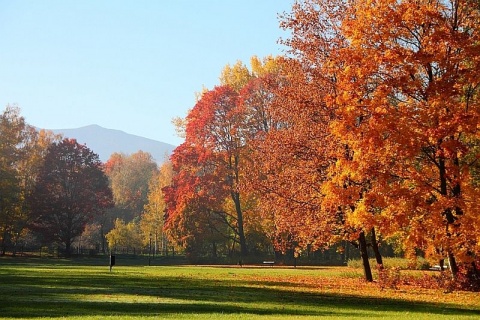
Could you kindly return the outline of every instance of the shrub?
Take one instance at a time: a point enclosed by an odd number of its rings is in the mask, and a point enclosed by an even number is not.
[[[362,261],[359,259],[349,259],[347,263],[347,266],[351,268],[361,268],[362,266]]]
[[[451,292],[455,290],[478,292],[480,292],[480,276],[478,268],[462,265],[460,267],[456,278],[454,279],[450,271],[446,271],[429,273],[425,273],[420,277],[404,277],[404,282],[418,287],[430,289],[442,289],[446,292]]]
[[[400,287],[398,287],[401,281],[400,272],[400,268],[398,267],[383,268],[377,267],[378,273],[378,283],[380,287],[382,290],[386,288],[394,289],[398,289]]]
[[[456,288],[467,291],[480,292],[480,273],[477,264],[473,263],[470,265],[464,265],[460,267],[459,272],[457,276],[456,283]]]

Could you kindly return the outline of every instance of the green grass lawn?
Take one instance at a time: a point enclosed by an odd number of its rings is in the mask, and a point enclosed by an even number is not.
[[[122,266],[122,260],[117,258],[117,265],[110,273],[107,265],[99,265],[98,260],[80,260],[1,258],[0,263],[0,319],[146,319],[150,318],[183,319],[335,319],[339,318],[352,319],[374,318],[379,319],[480,319],[480,297],[478,293],[461,292],[445,293],[441,290],[402,287],[398,289],[381,290],[378,284],[361,281],[361,271],[347,267],[309,268],[251,267],[179,266],[138,266],[130,262],[128,266]]]

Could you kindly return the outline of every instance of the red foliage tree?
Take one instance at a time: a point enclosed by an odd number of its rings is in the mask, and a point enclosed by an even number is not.
[[[108,208],[112,206],[112,194],[108,184],[108,180],[103,171],[99,157],[84,145],[80,145],[73,139],[65,139],[57,143],[53,143],[48,149],[43,166],[40,171],[32,197],[33,219],[31,228],[40,234],[45,241],[63,244],[67,255],[71,254],[71,244],[76,237],[82,234],[87,223],[92,221],[93,217],[102,213]]]
[[[206,92],[187,116],[186,137],[185,142],[175,150],[171,158],[175,174],[173,180],[173,186],[167,190],[166,199],[169,204],[168,209],[169,217],[166,226],[172,231],[175,227],[172,221],[185,221],[187,210],[192,214],[198,214],[198,221],[202,221],[200,213],[222,216],[221,220],[230,227],[239,243],[242,255],[246,255],[248,251],[245,237],[243,215],[239,187],[242,152],[245,141],[242,130],[242,120],[237,108],[237,93],[226,85]],[[230,200],[233,204],[233,210],[228,210],[225,204]],[[195,231],[190,228],[189,232]],[[184,235],[189,236],[187,231]]]

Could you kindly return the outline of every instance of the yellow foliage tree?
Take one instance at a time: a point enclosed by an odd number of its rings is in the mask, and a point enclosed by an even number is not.
[[[246,65],[239,60],[231,67],[228,63],[221,72],[220,81],[221,85],[226,85],[238,92],[245,86],[252,77],[252,73],[249,70]]]
[[[144,211],[141,217],[140,226],[143,235],[144,243],[150,245],[150,241],[153,241],[153,252],[155,253],[159,251],[167,252],[167,238],[163,231],[164,225],[166,205],[162,189],[171,184],[173,173],[172,165],[170,161],[166,161],[160,168],[158,172],[151,179],[149,185],[148,201],[144,208]]]
[[[116,219],[114,224],[114,228],[106,234],[106,238],[108,243],[108,246],[111,252],[120,249],[124,249],[128,254],[130,249],[133,249],[133,253],[137,253],[137,249],[143,248],[143,243],[139,226],[139,224],[133,221],[126,224],[122,219]]]

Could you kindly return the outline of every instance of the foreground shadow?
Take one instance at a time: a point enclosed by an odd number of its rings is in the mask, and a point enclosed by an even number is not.
[[[424,303],[385,298],[379,299],[348,295],[303,292],[299,290],[288,290],[297,285],[286,283],[282,284],[258,281],[232,280],[219,280],[178,277],[159,276],[147,277],[144,273],[120,274],[98,273],[90,274],[34,272],[12,272],[0,274],[0,316],[7,318],[76,317],[117,315],[130,316],[157,316],[173,314],[236,314],[298,316],[373,317],[382,312],[400,313],[407,312],[414,318],[418,316],[436,315],[473,318],[480,317],[480,310],[463,308],[445,304]],[[132,298],[125,303],[125,295]],[[115,297],[124,297],[115,303]],[[102,301],[97,297],[108,297]]]

